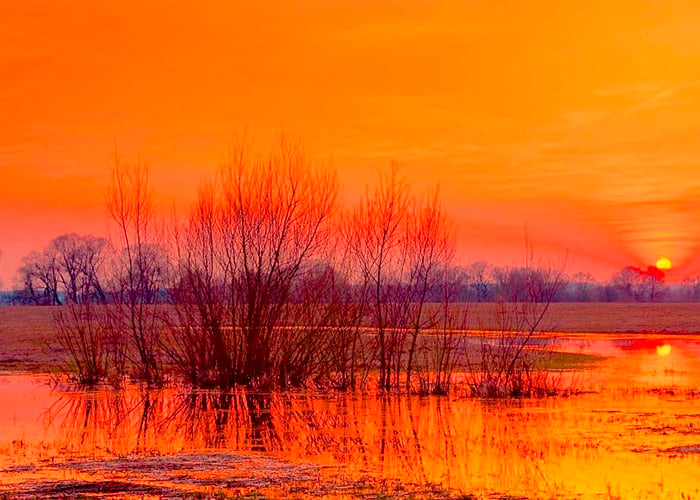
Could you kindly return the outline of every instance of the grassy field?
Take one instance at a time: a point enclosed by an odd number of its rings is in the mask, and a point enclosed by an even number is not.
[[[60,308],[52,307],[12,306],[8,307],[0,307],[0,370],[39,371],[46,371],[46,366],[55,366],[61,359],[60,353],[55,349],[54,334],[54,316]]]
[[[663,303],[659,304],[643,303],[552,303],[542,326],[547,331],[574,333],[700,333],[700,303]],[[476,329],[496,329],[498,324],[494,321],[496,304],[469,304],[470,318],[469,327]]]
[[[646,304],[624,303],[555,303],[550,305],[549,315],[543,325],[545,330],[563,332],[600,333],[700,333],[700,304]],[[54,341],[53,318],[60,308],[50,307],[11,306],[0,308],[0,370],[46,371],[46,367],[56,366],[61,358]],[[497,305],[493,304],[469,304],[469,329],[496,329],[495,313]]]

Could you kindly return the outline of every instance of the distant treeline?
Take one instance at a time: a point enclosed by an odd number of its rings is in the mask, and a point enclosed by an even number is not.
[[[111,288],[108,269],[113,269],[109,262],[115,258],[115,250],[108,241],[97,237],[68,234],[53,239],[42,251],[29,253],[18,273],[18,289],[0,292],[0,305],[63,305],[73,302],[90,301],[94,303],[109,304],[117,301],[120,293]],[[700,302],[700,276],[684,279],[681,283],[666,284],[662,276],[633,267],[627,267],[617,273],[607,282],[601,283],[588,274],[581,272],[563,277],[563,283],[553,298],[554,302]],[[499,267],[480,261],[464,267],[458,266],[445,269],[449,280],[427,291],[426,302],[438,303],[444,295],[443,285],[453,291],[455,302],[516,302],[521,300],[528,281],[546,278],[538,277],[539,270],[526,267]],[[171,302],[173,298],[167,286],[153,291],[155,302],[165,304]],[[315,262],[315,272],[336,274],[332,263]],[[298,290],[292,290],[288,299],[291,303],[303,300]],[[351,289],[362,286],[345,280],[341,285]]]

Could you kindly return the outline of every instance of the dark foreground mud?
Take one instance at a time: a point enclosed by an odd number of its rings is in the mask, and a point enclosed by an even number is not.
[[[471,497],[453,494],[437,486],[426,484],[419,485],[400,481],[357,476],[349,477],[342,468],[293,463],[277,458],[218,452],[145,457],[137,456],[103,460],[80,460],[54,464],[45,464],[5,468],[0,474],[12,483],[0,486],[0,498],[24,499],[42,497],[66,498],[87,497],[112,498],[332,498],[465,498]]]

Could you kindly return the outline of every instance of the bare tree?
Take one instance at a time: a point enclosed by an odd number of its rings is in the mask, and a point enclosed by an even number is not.
[[[665,293],[665,288],[664,283],[665,277],[665,273],[661,270],[654,266],[648,266],[648,267],[644,274],[644,279],[647,284],[649,292],[649,302],[655,302],[661,300]]]
[[[337,190],[336,177],[330,169],[310,165],[300,145],[283,137],[277,152],[264,159],[253,159],[245,143],[234,143],[222,168],[220,184],[203,185],[189,220],[178,232],[178,247],[177,281],[172,290],[177,318],[170,326],[175,338],[167,347],[171,356],[197,385],[231,386],[236,384],[285,386],[302,384],[318,374],[319,355],[328,352],[319,349],[318,341],[328,339],[328,314],[321,297],[327,290],[326,275],[314,276],[318,262],[323,262],[332,228],[331,224]]]
[[[437,188],[429,197],[420,200],[410,197],[409,186],[399,177],[397,168],[393,165],[391,170],[383,174],[375,191],[368,191],[360,205],[355,208],[346,225],[345,232],[349,250],[356,268],[355,280],[362,291],[362,304],[372,327],[376,329],[374,352],[378,361],[379,373],[378,385],[383,390],[405,388],[412,391],[412,375],[416,369],[417,349],[426,342],[419,342],[420,334],[437,326],[442,313],[439,307],[427,307],[432,300],[443,304],[442,292],[454,249],[454,232],[450,221],[441,205]]]
[[[612,276],[610,283],[617,296],[618,300],[632,300],[638,302],[653,301],[657,301],[663,296],[664,290],[664,279],[665,277],[664,272],[653,266],[649,266],[646,270],[633,266],[629,266]]]
[[[408,330],[410,335],[406,364],[406,390],[411,391],[411,378],[418,337],[423,330],[434,327],[437,323],[440,315],[439,309],[428,310],[426,306],[431,297],[440,296],[437,292],[444,284],[445,274],[453,258],[455,243],[455,235],[453,226],[439,200],[439,191],[436,189],[431,197],[422,201],[414,201],[408,216],[403,248],[407,261],[407,275],[406,279],[409,290],[408,299]],[[443,306],[448,307],[453,296],[443,294]],[[396,372],[401,366],[397,366]]]
[[[233,145],[222,169],[221,227],[231,305],[230,311],[234,325],[241,330],[243,345],[243,383],[265,382],[274,383],[269,379],[275,370],[274,346],[284,341],[284,331],[277,328],[286,321],[286,303],[296,280],[309,270],[309,266],[324,250],[331,232],[331,220],[337,193],[337,181],[334,173],[327,169],[315,167],[309,164],[299,143],[283,138],[278,152],[263,160],[252,161],[244,145]],[[278,382],[286,376],[278,371],[276,375]]]
[[[592,275],[583,271],[579,271],[569,278],[568,291],[570,295],[570,300],[581,302],[590,302],[599,300],[600,296],[600,286]]]
[[[82,236],[73,233],[60,236],[51,241],[46,252],[54,255],[58,273],[58,277],[68,302],[76,303],[89,301],[103,303],[107,300],[102,282],[104,278],[103,269],[108,256],[107,252],[109,244],[105,239],[92,236]]]
[[[19,273],[21,285],[32,300],[37,305],[61,305],[62,301],[60,296],[58,270],[55,255],[42,252],[35,251],[24,257],[22,265],[19,269]]]
[[[469,280],[469,287],[473,290],[475,298],[477,302],[484,302],[488,300],[489,296],[489,278],[493,271],[493,266],[484,261],[475,261],[467,269],[468,278]]]
[[[617,293],[620,300],[626,300],[643,301],[646,295],[646,285],[643,279],[642,271],[634,267],[630,266],[623,269],[611,277],[610,283]]]
[[[117,292],[113,309],[115,328],[127,333],[135,348],[138,358],[136,363],[139,368],[138,376],[150,383],[158,383],[162,378],[159,353],[160,337],[160,328],[158,315],[154,306],[159,302],[159,293],[165,282],[165,253],[157,242],[157,232],[155,226],[152,189],[149,183],[149,165],[139,159],[132,162],[122,162],[115,152],[115,160],[106,200],[107,209],[117,228],[120,254],[115,263],[114,288]]]
[[[59,305],[63,303],[98,302],[103,304],[106,300],[103,282],[104,278],[103,272],[108,253],[109,244],[105,239],[92,236],[80,236],[73,233],[63,235],[53,239],[41,252],[33,252],[25,257],[19,271],[21,284],[36,304]]]
[[[693,302],[697,302],[700,298],[700,276],[688,276],[683,279],[681,283],[684,289],[682,298],[686,301]]]
[[[401,240],[408,208],[409,196],[407,184],[399,178],[397,166],[392,166],[391,170],[380,177],[379,185],[373,193],[367,192],[361,204],[354,210],[351,221],[349,241],[352,245],[352,250],[359,266],[358,272],[363,285],[367,287],[369,310],[373,324],[377,329],[377,336],[379,363],[379,387],[388,390],[391,386],[391,363],[394,347],[391,336],[392,332],[397,326],[395,295],[402,276],[405,260],[401,250]]]

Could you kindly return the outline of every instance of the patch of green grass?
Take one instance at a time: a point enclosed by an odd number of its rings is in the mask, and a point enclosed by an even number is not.
[[[594,367],[594,365],[606,359],[602,356],[581,353],[559,352],[555,351],[548,354],[542,361],[542,369],[551,370],[589,369]]]

